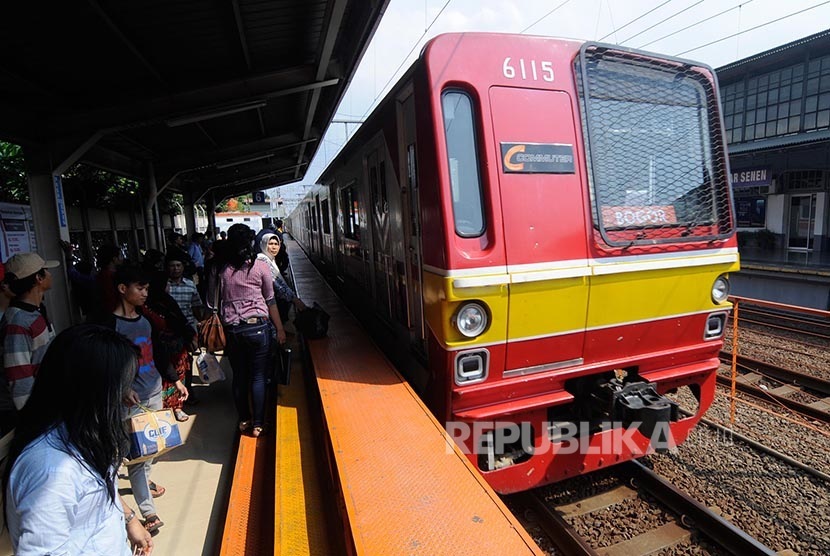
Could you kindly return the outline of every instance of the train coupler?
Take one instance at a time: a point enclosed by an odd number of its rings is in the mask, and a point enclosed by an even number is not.
[[[634,427],[644,436],[650,439],[652,445],[658,452],[667,450],[671,445],[669,429],[669,424],[678,420],[678,407],[677,403],[657,393],[654,384],[645,382],[623,383],[615,378],[602,385],[602,397],[606,398],[610,412],[613,421],[621,423],[625,428]]]

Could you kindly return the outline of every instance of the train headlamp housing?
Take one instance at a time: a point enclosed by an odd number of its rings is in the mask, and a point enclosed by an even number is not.
[[[727,299],[730,292],[730,285],[726,275],[720,275],[715,280],[712,286],[711,295],[712,301],[716,304],[723,304]]]
[[[469,302],[461,305],[454,315],[453,322],[458,331],[466,337],[471,338],[477,337],[487,329],[489,322],[487,311],[481,303],[477,302]]]

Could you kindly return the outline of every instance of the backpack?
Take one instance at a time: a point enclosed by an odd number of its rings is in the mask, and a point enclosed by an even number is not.
[[[294,319],[295,326],[298,332],[308,339],[314,339],[326,336],[330,317],[316,301],[311,308],[307,308],[297,313]]]

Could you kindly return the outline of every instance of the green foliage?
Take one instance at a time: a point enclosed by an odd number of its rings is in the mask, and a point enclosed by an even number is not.
[[[0,141],[0,201],[29,204],[28,186],[25,172],[23,152],[20,146],[10,143]]]
[[[81,202],[82,196],[85,196],[87,205],[93,207],[134,208],[140,201],[139,183],[137,182],[85,164],[75,164],[63,177],[64,191],[67,204],[77,205]]]
[[[249,210],[251,202],[250,196],[243,195],[233,198],[226,199],[217,205],[216,212],[246,212]]]

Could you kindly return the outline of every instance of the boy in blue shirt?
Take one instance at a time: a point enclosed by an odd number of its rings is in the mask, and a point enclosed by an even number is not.
[[[125,419],[144,411],[141,406],[154,410],[162,410],[162,378],[153,360],[152,329],[150,321],[139,313],[138,309],[144,306],[148,294],[149,280],[140,268],[132,265],[120,265],[115,271],[114,282],[118,295],[118,301],[109,321],[109,325],[132,341],[140,350],[138,369],[131,388],[124,401],[127,408]],[[128,475],[135,500],[145,521],[145,527],[150,533],[154,533],[163,525],[156,512],[153,498],[161,496],[165,492],[164,488],[154,484],[149,478],[153,459],[141,463],[128,466]],[[174,384],[183,399],[187,399],[187,391],[180,380]]]

